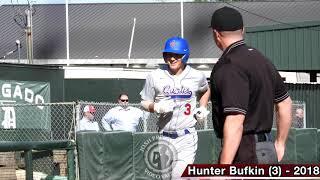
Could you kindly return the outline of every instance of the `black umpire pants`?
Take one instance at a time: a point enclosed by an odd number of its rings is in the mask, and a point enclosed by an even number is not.
[[[241,140],[239,147],[234,160],[233,163],[235,164],[239,163],[256,164],[276,164],[278,163],[277,156],[274,144],[271,138],[270,134],[264,133],[260,133],[262,134],[252,134],[244,135]]]

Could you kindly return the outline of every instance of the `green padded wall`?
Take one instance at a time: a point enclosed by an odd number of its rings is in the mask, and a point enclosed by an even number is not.
[[[152,143],[157,142],[158,137],[158,133],[144,133],[118,132],[79,132],[77,135],[77,140],[78,154],[80,166],[80,180],[95,179],[95,180],[108,179],[149,179],[159,179],[160,175],[150,170],[150,162],[146,162],[146,149],[151,150],[147,147],[157,147]],[[297,129],[291,128],[289,134],[284,157],[281,163],[286,164],[318,163],[320,159],[319,155],[320,131],[314,128],[306,129]],[[198,148],[195,160],[195,164],[205,164],[216,163],[221,149],[221,144],[220,139],[216,138],[213,130],[200,130],[198,133]],[[274,138],[276,134],[276,129],[272,129],[272,134]],[[159,161],[154,161],[155,165]]]
[[[104,154],[103,143],[102,133],[90,132],[80,132],[78,133],[77,134],[77,143],[78,156],[79,166],[80,180],[85,180],[94,179],[99,180],[103,179],[104,175],[103,164],[103,158]]]
[[[132,134],[129,132],[103,132],[86,131],[86,132],[77,132],[77,140],[78,156],[80,167],[80,180],[94,179],[97,180],[108,178],[107,179],[155,179],[160,175],[155,173],[148,168],[147,160],[145,160],[145,151],[149,146],[153,147],[153,143],[158,141],[158,133],[136,133]],[[198,143],[198,149],[195,162],[200,164],[209,163],[216,163],[220,149],[220,141],[215,136],[213,130],[198,131],[199,140]]]
[[[131,132],[101,132],[87,131],[85,132],[77,132],[77,144],[80,176],[80,180],[89,180],[124,179],[133,179],[133,156],[132,152],[133,146],[132,147],[133,141]]]
[[[308,163],[310,164],[317,163],[317,129],[313,128],[310,128],[306,129],[296,129],[296,151],[297,163],[299,164]]]
[[[156,133],[134,133],[133,136],[133,142],[134,168],[135,179],[143,180],[156,179],[159,174],[153,172],[148,169],[144,156],[145,149],[151,146],[152,146],[152,144],[158,140],[158,133],[154,132]],[[156,164],[151,164],[154,165]]]
[[[208,164],[217,163],[221,148],[221,140],[217,138],[213,130],[198,130],[198,148],[195,159],[195,164]]]
[[[287,141],[286,146],[285,154],[283,160],[280,162],[283,163],[288,164],[293,163],[297,163],[296,150],[296,129],[292,128],[291,127]]]
[[[104,150],[104,156],[103,158],[105,161],[103,165],[104,171],[104,179],[119,179],[124,180],[128,179],[133,179],[133,138],[131,132],[104,132],[103,138]]]
[[[145,179],[156,178],[160,175],[149,170],[145,161],[144,156],[144,150],[153,142],[158,139],[158,133],[133,133],[134,149],[134,156],[135,178],[138,179]],[[194,163],[199,164],[208,164],[217,162],[220,151],[220,141],[215,135],[213,130],[201,130],[197,131],[198,135],[198,147]]]
[[[286,146],[286,149],[284,157],[281,163],[289,164],[291,163],[295,164],[308,163],[318,163],[318,143],[320,143],[318,136],[320,136],[317,132],[318,130],[314,128],[301,129],[299,128],[291,128],[289,134]],[[274,139],[276,134],[276,130],[274,129],[273,128],[272,132]]]
[[[285,153],[283,158],[281,162],[283,164],[290,164],[295,163],[297,162],[296,153],[296,129],[292,128],[291,128],[289,132],[289,135],[287,140]],[[274,138],[275,140],[276,133],[276,129],[272,129],[273,140]]]

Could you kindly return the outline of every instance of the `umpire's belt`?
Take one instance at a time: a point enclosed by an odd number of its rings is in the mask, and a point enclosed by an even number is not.
[[[190,128],[188,129],[179,130],[175,131],[163,131],[162,134],[163,136],[173,138],[171,139],[176,139],[176,138],[184,135],[189,134],[194,131],[196,130],[194,128]]]
[[[258,134],[254,134],[255,140],[257,142],[273,141],[272,140],[272,138],[270,133],[256,133]]]

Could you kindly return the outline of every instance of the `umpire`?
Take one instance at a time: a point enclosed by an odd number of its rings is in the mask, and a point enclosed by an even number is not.
[[[242,163],[252,163],[267,164],[278,163],[283,158],[285,150],[285,145],[291,124],[291,108],[292,102],[285,85],[279,73],[272,63],[257,50],[246,45],[244,41],[244,33],[243,20],[241,14],[235,9],[228,7],[224,7],[215,11],[212,16],[211,25],[214,40],[218,48],[224,52],[212,71],[210,79],[211,83],[211,100],[213,104],[213,123],[215,131],[218,137],[222,139],[222,149],[220,154],[219,163],[223,164]],[[274,143],[271,139],[270,133],[273,123],[273,118],[274,106],[277,114],[277,134]]]

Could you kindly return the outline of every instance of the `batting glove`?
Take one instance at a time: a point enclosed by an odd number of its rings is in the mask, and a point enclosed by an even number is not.
[[[194,118],[199,122],[203,122],[207,120],[207,117],[210,112],[206,109],[207,108],[202,106],[198,108],[195,110]]]
[[[161,100],[157,103],[154,103],[154,110],[155,112],[160,114],[165,113],[172,112],[174,108],[174,102],[171,100]]]

